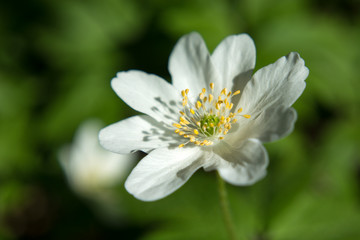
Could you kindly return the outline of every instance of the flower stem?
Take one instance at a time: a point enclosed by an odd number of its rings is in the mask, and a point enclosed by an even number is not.
[[[220,201],[221,210],[228,234],[230,240],[237,240],[235,232],[234,224],[231,217],[228,201],[227,193],[224,180],[221,177],[217,171],[218,188]]]

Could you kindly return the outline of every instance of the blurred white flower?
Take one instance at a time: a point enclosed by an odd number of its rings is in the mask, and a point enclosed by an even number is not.
[[[98,138],[99,131],[103,125],[98,120],[88,120],[81,125],[77,131],[72,144],[73,145],[62,148],[59,154],[59,160],[66,174],[69,183],[74,190],[81,195],[90,198],[104,197],[103,194],[109,189],[113,187],[123,180],[131,167],[133,166],[134,158],[133,154],[122,155],[109,152],[104,149],[99,145]]]
[[[200,34],[192,33],[181,38],[175,47],[169,59],[169,70],[172,76],[173,86],[158,76],[135,70],[124,72],[119,72],[110,84],[118,96],[134,109],[146,114],[129,118],[104,128],[100,133],[100,142],[108,150],[119,153],[127,153],[139,150],[149,153],[133,170],[125,184],[126,189],[137,198],[146,201],[156,200],[165,197],[183,185],[195,171],[202,167],[207,171],[216,169],[224,180],[235,185],[251,185],[265,176],[268,163],[268,155],[261,142],[270,142],[286,136],[292,131],[296,117],[296,112],[291,106],[303,92],[309,71],[298,54],[294,52],[259,70],[252,77],[252,72],[255,66],[255,47],[252,39],[246,34],[229,36],[221,42],[212,55],[210,55]]]

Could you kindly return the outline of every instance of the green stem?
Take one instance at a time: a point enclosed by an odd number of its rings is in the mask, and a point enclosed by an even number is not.
[[[217,171],[218,187],[220,202],[220,204],[224,221],[225,223],[228,234],[230,240],[237,240],[235,232],[234,224],[231,217],[228,201],[227,193],[224,180],[221,177]]]

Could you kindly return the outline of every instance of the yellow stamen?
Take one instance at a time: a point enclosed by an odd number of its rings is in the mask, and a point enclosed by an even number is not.
[[[240,94],[240,90],[238,90],[234,92],[233,95],[234,96]]]
[[[181,148],[185,146],[185,144],[181,144],[177,147]]]
[[[209,94],[209,103],[211,103],[213,99],[213,95],[211,94]]]
[[[251,118],[251,115],[244,114],[246,115],[241,115],[244,117],[248,119]]]
[[[194,129],[194,132],[193,130],[194,134],[198,135],[199,133],[197,129]]]
[[[202,101],[204,98],[204,93],[202,91],[199,95],[199,97]]]
[[[196,107],[198,110],[201,106],[202,105],[200,101],[197,101],[196,106]]]
[[[192,109],[190,109],[191,114],[195,114],[195,111]]]
[[[221,92],[220,94],[222,95],[226,95],[227,93],[227,89],[225,87]]]
[[[214,83],[210,83],[210,86],[211,90],[214,90]]]
[[[173,123],[173,126],[178,128],[182,128],[182,126],[181,125],[177,123]]]

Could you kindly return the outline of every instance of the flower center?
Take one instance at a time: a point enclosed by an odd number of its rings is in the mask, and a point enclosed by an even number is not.
[[[242,112],[242,108],[237,109],[236,111],[232,111],[233,107],[233,103],[231,101],[232,97],[239,94],[241,90],[238,90],[232,93],[225,88],[218,95],[214,97],[214,83],[210,83],[211,94],[206,95],[206,90],[204,87],[201,93],[199,93],[198,99],[195,104],[191,103],[188,98],[189,89],[182,90],[181,93],[183,98],[182,103],[183,108],[180,112],[181,116],[178,123],[172,124],[176,128],[175,132],[186,139],[187,141],[177,146],[180,148],[189,143],[194,143],[195,145],[206,146],[210,146],[217,140],[222,140],[231,128],[231,125],[237,122],[237,117],[238,115],[248,119],[252,116],[245,114],[239,114]]]

